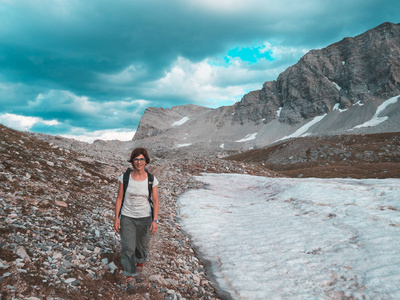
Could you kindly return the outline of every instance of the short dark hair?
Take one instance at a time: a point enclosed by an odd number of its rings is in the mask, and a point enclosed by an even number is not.
[[[128,159],[128,162],[131,162],[133,165],[133,159],[137,157],[142,154],[145,158],[146,159],[146,163],[149,164],[150,162],[150,158],[146,149],[144,148],[137,148],[132,151],[129,161]]]

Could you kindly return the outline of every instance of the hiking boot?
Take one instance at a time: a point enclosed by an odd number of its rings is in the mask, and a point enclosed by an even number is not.
[[[129,292],[129,293],[134,291],[135,287],[136,280],[135,277],[127,277],[127,286],[126,291]]]
[[[136,283],[140,283],[144,281],[144,280],[140,278],[136,278]]]

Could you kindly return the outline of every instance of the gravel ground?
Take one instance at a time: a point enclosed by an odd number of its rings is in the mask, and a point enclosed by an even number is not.
[[[117,178],[129,165],[126,161],[135,143],[109,142],[83,143],[69,139],[19,132],[0,125],[0,281],[1,299],[223,299],[227,298],[214,282],[206,261],[202,261],[186,234],[180,228],[177,198],[187,190],[198,188],[202,185],[191,176],[203,173],[235,173],[262,176],[321,177],[346,177],[367,178],[398,177],[400,151],[399,134],[390,134],[295,139],[267,148],[243,153],[238,156],[222,159],[208,153],[187,153],[174,150],[167,153],[149,151],[153,160],[148,169],[159,179],[160,206],[159,230],[152,238],[150,246],[150,259],[140,276],[143,280],[131,294],[126,294],[120,261],[120,239],[113,229],[114,207],[117,189]],[[375,169],[365,167],[366,163]]]
[[[0,126],[1,163],[0,168],[0,279],[1,299],[224,299],[223,293],[219,293],[206,266],[199,258],[189,239],[181,229],[178,217],[177,197],[186,190],[198,188],[200,184],[191,177],[202,172],[226,172],[243,173],[267,176],[276,176],[265,168],[251,164],[226,161],[216,158],[155,158],[148,169],[159,179],[160,207],[159,230],[152,238],[150,246],[150,259],[140,276],[143,280],[135,289],[133,294],[127,295],[120,262],[120,240],[113,228],[114,209],[117,187],[117,178],[129,165],[124,158],[128,150],[118,144],[108,143],[91,145],[70,140],[45,136],[38,139],[32,135]]]

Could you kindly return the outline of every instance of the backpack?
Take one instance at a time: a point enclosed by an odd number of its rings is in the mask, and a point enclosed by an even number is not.
[[[120,211],[118,216],[120,217],[125,197],[125,195],[127,188],[129,180],[130,173],[134,170],[130,168],[128,168],[123,175],[123,197],[122,199]],[[151,197],[152,195],[152,189],[154,178],[154,176],[146,170],[145,170],[148,176],[148,192],[149,190],[148,200],[150,204],[151,208],[151,212],[152,220],[154,217],[153,206],[153,202]]]

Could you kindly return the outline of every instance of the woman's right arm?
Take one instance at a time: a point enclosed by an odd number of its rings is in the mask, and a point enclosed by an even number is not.
[[[114,226],[115,230],[119,233],[120,228],[120,224],[119,213],[121,208],[123,195],[123,183],[119,182],[118,194],[115,207],[115,215]]]

